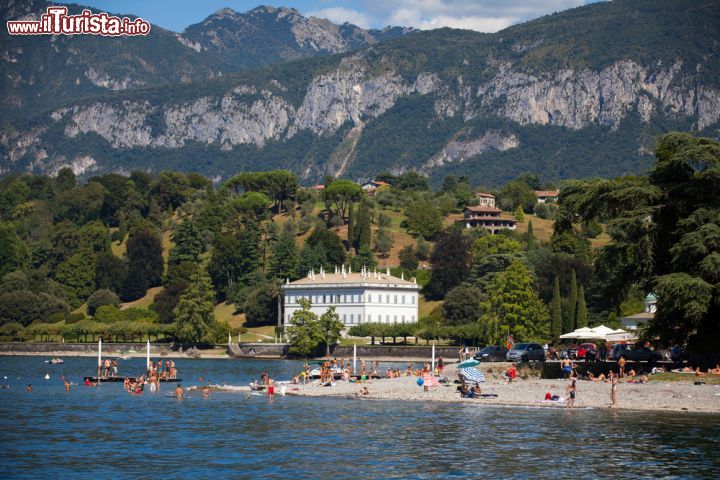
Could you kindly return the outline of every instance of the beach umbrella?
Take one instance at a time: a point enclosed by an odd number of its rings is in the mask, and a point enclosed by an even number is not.
[[[480,362],[473,358],[468,359],[462,362],[457,365],[457,368],[461,369],[466,368],[473,367],[479,364],[480,364]]]
[[[459,372],[464,378],[467,382],[481,383],[485,382],[485,378],[484,374],[480,371],[474,368],[461,368]]]
[[[149,337],[147,341],[146,352],[146,367],[149,371],[150,367],[150,346]]]

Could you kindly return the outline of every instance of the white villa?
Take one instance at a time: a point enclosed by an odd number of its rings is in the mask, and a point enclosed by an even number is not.
[[[299,301],[302,297],[311,301],[311,310],[319,316],[331,306],[335,306],[341,322],[347,327],[363,323],[412,323],[418,321],[418,295],[420,288],[414,279],[411,281],[389,275],[389,270],[385,273],[371,272],[364,269],[360,272],[347,271],[343,267],[330,274],[322,270],[318,273],[311,271],[307,277],[282,285],[282,305],[279,311],[278,325],[288,324],[294,312],[302,308]]]

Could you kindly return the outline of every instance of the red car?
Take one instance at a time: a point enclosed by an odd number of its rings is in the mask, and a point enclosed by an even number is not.
[[[596,345],[592,343],[583,343],[579,345],[577,350],[576,357],[578,359],[584,359],[590,361],[594,360],[596,355],[597,349]]]

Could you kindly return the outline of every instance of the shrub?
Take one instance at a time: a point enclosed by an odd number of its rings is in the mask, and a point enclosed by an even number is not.
[[[119,306],[120,300],[118,296],[112,290],[106,289],[100,289],[91,294],[87,301],[87,306],[88,314],[94,315],[98,307],[109,305]]]

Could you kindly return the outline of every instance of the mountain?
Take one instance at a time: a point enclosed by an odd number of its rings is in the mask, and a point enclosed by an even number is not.
[[[82,97],[135,88],[170,83],[179,83],[210,78],[219,74],[227,66],[210,55],[203,55],[183,44],[175,33],[153,26],[148,36],[114,38],[91,35],[68,35],[10,36],[5,27],[6,20],[29,19],[37,20],[51,3],[35,0],[8,0],[0,5],[0,17],[4,26],[0,30],[0,58],[3,74],[0,78],[0,120],[35,114]],[[86,7],[67,5],[70,14],[78,14]]]
[[[4,74],[0,79],[0,120],[29,116],[55,108],[68,101],[109,92],[210,79],[232,71],[295,59],[344,52],[401,36],[413,30],[390,26],[383,30],[365,30],[350,24],[336,25],[327,20],[303,17],[295,9],[259,7],[245,14],[223,9],[199,24],[191,26],[181,35],[153,25],[149,36],[113,38],[89,35],[27,36],[10,36],[5,28],[0,29],[0,58]],[[51,4],[41,0],[9,0],[0,5],[0,17],[4,21],[22,19],[38,19]],[[77,14],[86,8],[98,13],[97,9],[72,4],[67,6],[70,14]]]
[[[0,168],[2,172],[28,170],[52,173],[66,164],[85,176],[95,172],[169,168],[197,171],[222,179],[247,169],[291,168],[309,182],[330,175],[364,179],[380,171],[420,170],[436,180],[449,173],[469,175],[475,183],[494,186],[524,171],[537,172],[544,180],[643,172],[651,162],[652,139],[666,130],[692,130],[714,137],[720,136],[720,10],[718,0],[620,0],[592,4],[534,20],[493,34],[444,29],[416,33],[343,54],[296,60],[191,83],[119,92],[71,102],[46,114],[8,124],[0,136]]]
[[[336,25],[328,20],[312,17],[306,18],[293,8],[261,6],[242,14],[228,8],[223,9],[210,16],[200,23],[190,26],[182,33],[182,37],[199,51],[207,51],[216,54],[235,68],[255,67],[268,64],[321,55],[340,53],[364,47],[381,41],[400,37],[414,30],[400,27],[388,27],[382,30],[366,30],[351,24]]]

